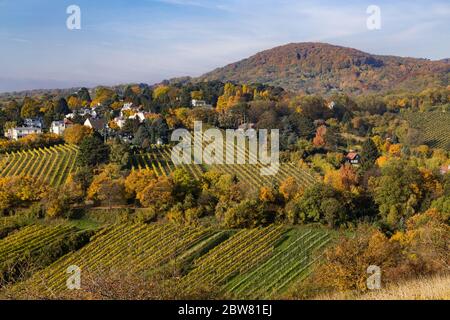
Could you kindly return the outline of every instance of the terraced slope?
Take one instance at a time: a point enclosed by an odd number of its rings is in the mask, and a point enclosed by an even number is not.
[[[265,166],[257,161],[254,162],[258,164],[249,164],[247,160],[247,164],[226,164],[200,165],[192,164],[179,166],[191,174],[194,178],[199,179],[204,172],[209,169],[219,170],[221,172],[236,175],[240,181],[247,182],[250,187],[270,186],[279,183],[288,177],[294,177],[299,185],[307,186],[313,184],[317,179],[308,171],[298,167],[291,163],[280,163],[278,170],[272,175],[261,176],[261,169]],[[151,153],[135,156],[133,163],[133,167],[137,169],[142,168],[148,168],[153,170],[158,176],[163,175],[168,175],[178,167],[173,164],[171,157],[171,152],[170,147],[163,147],[155,148]],[[236,155],[244,155],[246,159],[250,159],[248,151],[241,148],[236,148]]]
[[[296,229],[288,231],[281,226],[271,226],[266,228],[242,230],[226,241],[222,243],[194,262],[192,271],[185,276],[183,280],[186,290],[194,290],[197,283],[206,283],[221,287],[228,296],[240,299],[270,299],[285,291],[293,284],[307,277],[310,273],[310,267],[320,255],[321,250],[331,239],[329,233],[323,231],[311,229],[300,231]]]
[[[21,228],[18,232],[12,233],[0,241],[0,284],[15,281],[17,277],[22,275],[23,268],[30,265],[37,268],[45,266],[51,263],[61,256],[71,250],[79,248],[85,241],[84,237],[86,233],[80,231],[74,227],[69,225],[59,225],[51,227],[36,225]]]
[[[308,276],[310,267],[318,256],[315,250],[321,250],[331,238],[327,232],[314,229],[289,229],[281,225],[273,225],[263,228],[236,230],[215,230],[211,228],[179,226],[172,224],[154,223],[156,224],[124,224],[106,227],[93,236],[89,243],[77,251],[69,253],[44,269],[36,273],[28,280],[18,285],[17,290],[29,286],[52,292],[62,292],[66,291],[67,268],[74,265],[85,271],[106,271],[111,268],[148,275],[175,263],[184,270],[180,285],[188,293],[204,285],[211,285],[222,289],[224,293],[236,298],[269,299],[277,296],[292,285]],[[31,240],[34,227],[26,227],[23,232],[23,239]]]
[[[59,186],[65,182],[69,174],[75,170],[75,162],[78,150],[76,146],[70,145],[59,145],[48,148],[42,148],[25,151],[20,151],[5,155],[0,161],[0,176],[4,177],[9,176],[23,176],[28,175],[47,182],[53,186]]]
[[[238,277],[226,285],[226,291],[237,297],[249,299],[268,299],[282,292],[294,282],[305,278],[309,275],[310,267],[315,261],[312,255],[314,251],[322,249],[330,240],[330,236],[327,232],[312,229],[302,232],[294,231],[284,245],[277,249],[275,251],[271,258],[254,269]]]
[[[93,237],[90,243],[78,251],[67,255],[46,269],[34,276],[30,281],[37,285],[44,283],[46,288],[56,291],[65,289],[67,275],[66,271],[69,266],[75,265],[84,270],[106,270],[111,267],[125,269],[131,272],[150,272],[166,264],[176,257],[188,258],[186,253],[195,246],[215,235],[214,231],[208,228],[196,227],[182,227],[171,224],[124,224],[106,228]]]
[[[440,148],[450,150],[450,112],[432,111],[434,112],[410,112],[405,114],[405,119],[410,122],[411,125],[419,130],[424,143],[434,148]]]

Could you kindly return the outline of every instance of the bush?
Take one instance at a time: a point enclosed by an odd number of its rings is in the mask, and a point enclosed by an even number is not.
[[[64,143],[62,138],[55,134],[47,133],[42,134],[32,134],[20,139],[16,140],[0,140],[0,153],[4,153],[8,152],[9,153],[17,151],[34,149],[39,148],[49,147]]]

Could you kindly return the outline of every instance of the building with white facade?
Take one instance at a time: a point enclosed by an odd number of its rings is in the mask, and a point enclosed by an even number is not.
[[[16,128],[11,128],[5,131],[5,137],[9,139],[16,140],[17,140],[31,134],[38,134],[42,133],[42,129],[37,127],[14,127]]]

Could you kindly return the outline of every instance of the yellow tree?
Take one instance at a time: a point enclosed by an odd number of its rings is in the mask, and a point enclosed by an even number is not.
[[[125,192],[124,179],[120,171],[120,166],[112,164],[105,166],[99,174],[95,176],[88,190],[88,194],[87,195],[88,199],[96,201],[103,203],[103,202],[107,203],[110,208],[114,204],[123,204],[125,197]]]
[[[128,199],[136,198],[137,194],[143,192],[146,187],[155,182],[157,178],[155,174],[152,170],[148,169],[143,169],[139,170],[134,170],[129,174],[125,180],[125,189]]]
[[[81,108],[83,103],[82,102],[78,97],[74,96],[70,96],[67,102],[70,109],[73,110]]]
[[[74,144],[80,144],[83,139],[93,133],[93,130],[90,128],[79,124],[75,124],[67,128],[64,132],[64,139],[67,143]]]
[[[280,192],[286,200],[290,200],[294,198],[299,193],[300,189],[298,184],[295,178],[291,176],[287,178],[283,181],[282,181],[279,188]]]

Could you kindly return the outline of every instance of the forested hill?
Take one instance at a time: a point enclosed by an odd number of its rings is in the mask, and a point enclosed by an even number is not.
[[[318,92],[323,93],[334,89],[350,93],[381,92],[393,89],[422,90],[428,87],[449,85],[450,65],[446,59],[439,61],[432,61],[423,59],[373,55],[354,49],[322,43],[293,43],[261,52],[251,57],[215,70],[200,77],[199,80],[210,80],[233,81],[244,83],[262,83],[282,87],[288,90],[303,91],[310,93]]]

